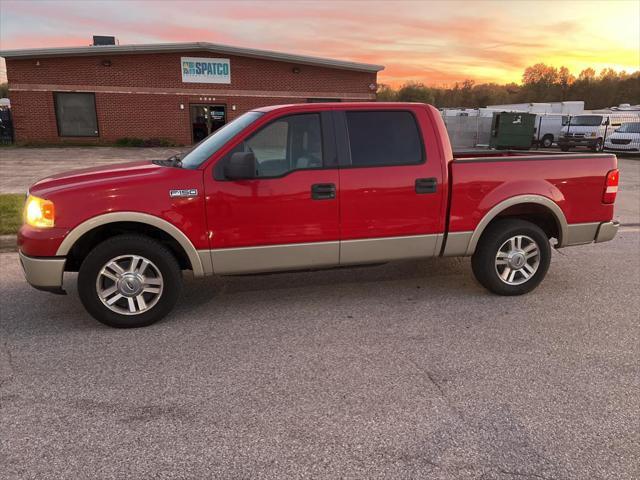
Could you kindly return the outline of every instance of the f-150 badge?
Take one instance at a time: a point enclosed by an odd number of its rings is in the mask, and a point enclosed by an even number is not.
[[[169,194],[171,198],[188,198],[195,197],[199,194],[197,189],[176,189],[174,190],[170,190]]]

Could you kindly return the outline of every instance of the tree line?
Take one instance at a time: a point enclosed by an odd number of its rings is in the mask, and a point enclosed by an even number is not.
[[[586,109],[596,109],[619,105],[623,103],[640,104],[640,70],[632,73],[618,72],[610,68],[604,69],[598,74],[591,68],[583,69],[576,78],[566,67],[555,68],[541,63],[525,68],[521,84],[513,83],[504,84],[490,83],[477,84],[472,80],[466,80],[447,87],[437,87],[427,86],[422,83],[409,82],[396,89],[384,84],[380,85],[377,94],[377,101],[403,101],[428,103],[440,108],[451,107],[477,108],[497,104],[566,101],[575,100],[584,100]]]

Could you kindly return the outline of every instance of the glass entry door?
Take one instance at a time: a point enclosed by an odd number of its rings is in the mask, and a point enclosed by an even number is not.
[[[196,143],[205,138],[226,123],[226,105],[192,104],[190,110],[193,142]]]

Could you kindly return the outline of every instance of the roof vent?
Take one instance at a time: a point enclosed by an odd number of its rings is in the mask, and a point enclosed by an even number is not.
[[[115,36],[100,36],[94,35],[93,38],[93,42],[92,46],[101,46],[116,45],[116,41]]]

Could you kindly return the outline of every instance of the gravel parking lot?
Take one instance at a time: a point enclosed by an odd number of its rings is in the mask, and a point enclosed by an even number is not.
[[[640,295],[640,161],[623,160],[618,215],[626,225],[613,242],[567,249],[554,255],[548,277],[534,293],[514,299],[487,294],[472,278],[468,259],[440,259],[318,272],[235,277],[186,282],[184,296],[172,316],[148,328],[128,331],[109,329],[91,319],[79,304],[73,275],[67,279],[68,296],[57,297],[27,287],[14,254],[1,254],[0,469],[3,478],[181,478],[410,478],[508,480],[515,479],[640,479]]]

